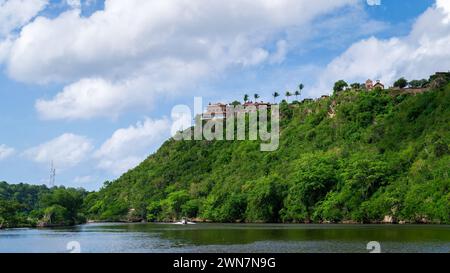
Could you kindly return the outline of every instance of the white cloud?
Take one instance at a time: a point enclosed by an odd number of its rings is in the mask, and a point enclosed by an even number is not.
[[[141,122],[139,122],[135,125],[115,131],[111,137],[94,153],[94,157],[98,159],[99,161],[98,167],[117,175],[121,174],[137,165],[145,159],[148,154],[157,148],[161,144],[163,140],[170,136],[170,122],[166,119],[153,120],[148,118]]]
[[[7,36],[12,31],[24,25],[30,21],[34,17],[48,4],[48,0],[0,0],[0,38],[3,36]]]
[[[5,159],[11,156],[15,153],[15,149],[7,146],[3,144],[1,145],[0,146],[0,161]]]
[[[56,82],[68,84],[56,97],[38,101],[35,106],[42,117],[51,119],[64,118],[71,119],[116,114],[125,109],[153,102],[148,98],[161,93],[181,93],[195,84],[197,80],[221,74],[227,68],[237,66],[252,66],[267,62],[276,63],[283,61],[287,52],[289,41],[281,38],[286,29],[309,25],[313,19],[349,4],[356,4],[358,0],[315,0],[243,0],[220,1],[198,0],[155,1],[137,0],[106,0],[104,10],[95,13],[88,17],[81,17],[78,10],[70,10],[53,19],[39,17],[22,29],[20,37],[12,43],[6,62],[8,74],[16,80],[33,83],[43,83]],[[86,96],[103,98],[106,102],[95,105],[85,101]],[[131,92],[130,96],[122,95]]]
[[[374,79],[380,79],[387,84],[391,84],[397,79],[404,76],[410,79],[418,79],[425,78],[437,71],[448,71],[450,67],[450,26],[448,20],[450,13],[450,5],[448,1],[438,1],[434,6],[426,10],[417,20],[413,26],[410,34],[404,37],[395,37],[384,40],[373,37],[358,42],[349,47],[343,54],[333,60],[319,76],[319,83],[309,95],[316,96],[329,91],[336,80],[341,79],[351,82],[355,81],[362,82],[369,78]]]
[[[90,140],[83,136],[66,133],[54,139],[35,147],[29,149],[24,152],[25,156],[34,162],[48,164],[53,160],[56,168],[63,169],[73,167],[77,165],[89,157],[89,153],[93,150],[93,146]]]
[[[174,60],[164,60],[158,63],[153,63],[142,69],[141,73],[115,81],[102,78],[89,78],[83,79],[67,86],[63,90],[54,97],[50,99],[41,99],[36,102],[35,107],[42,118],[47,119],[87,119],[98,116],[103,116],[114,117],[129,107],[146,106],[152,105],[153,102],[159,98],[166,95],[166,90],[175,90],[183,81],[187,85],[191,79],[205,73],[209,69],[200,63],[184,63]],[[176,78],[179,83],[172,80]]]
[[[0,64],[4,62],[4,61],[8,56],[11,45],[11,41],[10,39],[6,39],[2,41],[0,39]]]
[[[277,50],[276,51],[271,57],[270,62],[273,63],[281,63],[285,60],[288,49],[287,46],[287,41],[285,40],[281,40],[277,42],[276,46]]]
[[[66,0],[67,5],[71,7],[72,8],[79,8],[77,9],[81,8],[81,1],[79,0]]]
[[[436,3],[437,8],[442,10],[445,15],[446,13],[446,15],[443,21],[445,23],[449,23],[450,21],[450,2],[447,0],[437,0]]]

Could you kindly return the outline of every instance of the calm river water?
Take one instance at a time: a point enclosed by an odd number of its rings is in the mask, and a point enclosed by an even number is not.
[[[418,225],[294,225],[272,224],[206,224],[188,225],[156,224],[88,224],[70,228],[50,229],[22,229],[0,230],[0,252],[7,252],[32,253],[39,252],[60,253],[69,252],[67,249],[70,242],[80,247],[81,252],[110,253],[118,252],[127,253],[205,252],[210,253],[221,252],[228,253],[240,252],[271,253],[275,252],[314,253],[355,252],[368,253],[367,244],[372,241],[377,241],[381,247],[381,252],[433,252],[450,253],[450,226]]]

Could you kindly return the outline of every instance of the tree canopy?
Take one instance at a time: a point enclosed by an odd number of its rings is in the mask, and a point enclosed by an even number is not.
[[[348,83],[343,80],[341,80],[337,81],[334,85],[333,90],[335,93],[341,92],[347,88],[348,87]]]
[[[394,87],[396,87],[402,89],[408,86],[408,81],[404,78],[403,77],[401,78],[396,81],[395,80]]]

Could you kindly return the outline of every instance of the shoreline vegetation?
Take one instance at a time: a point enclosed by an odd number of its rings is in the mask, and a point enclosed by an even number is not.
[[[275,222],[215,222],[207,220],[195,221],[193,219],[193,223],[198,224],[224,224],[237,225],[241,224],[256,225],[298,225],[311,226],[315,225],[332,226],[348,226],[359,225],[392,226],[400,226],[404,225],[419,226],[434,226],[432,225],[441,226],[448,226],[448,224],[437,222],[406,222],[402,221],[398,222],[362,222],[349,221],[335,222],[312,222],[308,223],[302,222],[284,222],[286,223]],[[23,229],[48,229],[69,227],[73,227],[82,225],[97,224],[166,224],[168,225],[177,223],[177,221],[159,222],[155,221],[151,222],[145,221],[136,222],[124,221],[109,221],[89,220],[85,222],[69,225],[50,225],[25,225],[10,227],[0,227],[0,230]]]
[[[375,225],[446,225],[441,222],[437,222],[427,221],[424,219],[421,221],[410,222],[406,221],[396,221],[390,217],[386,217],[383,221],[378,221],[360,222],[349,220],[347,220],[336,222],[325,221],[321,222],[286,222],[282,223],[278,222],[265,222],[261,221],[249,222],[238,221],[232,222],[225,222],[230,224],[287,224],[298,225],[296,224],[305,225],[362,225],[366,224]],[[125,221],[127,220],[119,221],[91,220],[88,220],[85,224],[145,224],[149,223],[164,224],[171,224],[178,223],[180,220],[164,221],[148,221],[144,220],[138,221]],[[211,220],[205,219],[189,219],[189,221],[199,224],[223,224],[224,222],[216,222]]]
[[[23,226],[70,226],[90,221],[107,222],[171,222],[184,218],[206,222],[227,223],[400,224],[450,224],[450,73],[440,73],[420,82],[420,88],[405,89],[404,79],[395,88],[366,90],[360,85],[337,81],[333,95],[318,99],[288,102],[284,100],[280,103],[281,129],[279,150],[272,152],[260,152],[260,141],[177,141],[170,139],[154,154],[115,181],[108,181],[96,192],[61,187],[49,188],[42,186],[0,184],[0,223],[3,228]]]

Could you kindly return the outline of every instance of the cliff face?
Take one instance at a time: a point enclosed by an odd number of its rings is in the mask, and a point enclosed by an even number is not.
[[[395,222],[431,222],[450,223],[450,85],[421,94],[414,95],[406,94],[395,95],[389,91],[358,92],[346,91],[334,96],[310,102],[281,104],[281,134],[279,150],[272,152],[261,152],[259,142],[255,141],[179,141],[169,140],[153,155],[115,181],[106,183],[102,191],[89,195],[84,204],[91,218],[107,220],[169,220],[183,217],[198,218],[224,222],[246,221],[251,222],[380,222],[384,221]]]

